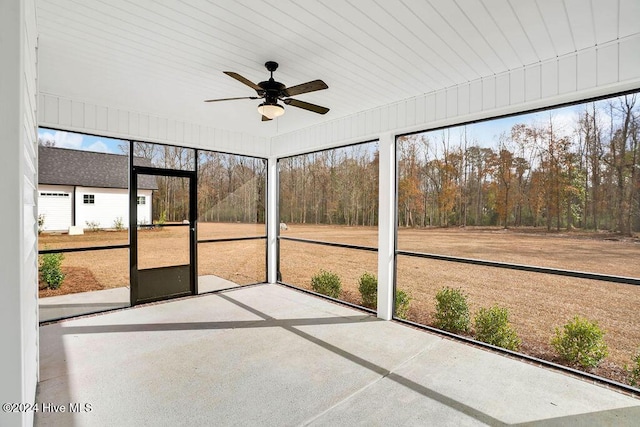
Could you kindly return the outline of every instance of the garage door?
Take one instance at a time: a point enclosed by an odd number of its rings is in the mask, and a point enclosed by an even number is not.
[[[45,231],[67,231],[71,224],[72,209],[70,193],[60,192],[39,192],[39,216],[44,214],[44,224],[42,229]]]

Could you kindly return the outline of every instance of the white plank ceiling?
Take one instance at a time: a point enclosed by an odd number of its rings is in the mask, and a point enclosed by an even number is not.
[[[270,137],[448,87],[522,67],[639,33],[640,0],[358,0],[336,1],[300,0],[182,0],[37,0],[39,34],[39,88],[41,92],[127,110],[155,114],[259,136]],[[254,91],[221,72],[234,71],[257,83],[269,77],[263,64],[270,59],[281,64],[274,77],[288,86],[316,79],[324,80],[330,89],[302,95],[295,98],[332,108],[325,117],[289,106],[284,116],[272,122],[261,122],[256,109],[259,101],[245,100],[204,104],[203,99],[256,95]]]

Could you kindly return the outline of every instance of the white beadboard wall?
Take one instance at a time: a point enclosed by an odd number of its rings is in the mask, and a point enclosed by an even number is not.
[[[5,225],[0,245],[0,286],[2,293],[0,300],[0,340],[2,344],[2,363],[0,367],[0,402],[34,403],[38,378],[38,316],[37,221],[36,198],[37,169],[36,134],[37,54],[37,36],[35,4],[34,0],[1,0],[0,5],[0,55],[3,59],[3,68],[0,77],[0,137],[4,155],[0,158],[0,192],[3,196],[3,202],[0,206],[0,221]],[[1,411],[0,416],[0,426],[33,426],[34,411],[14,412]]]
[[[172,144],[260,157],[268,157],[270,149],[268,139],[214,128],[164,117],[99,105],[45,93],[39,93],[39,126],[108,137]]]
[[[38,194],[37,187],[38,181],[37,176],[37,122],[38,66],[37,51],[38,37],[35,0],[20,1],[23,7],[24,25],[23,30],[22,59],[24,70],[22,110],[23,115],[22,132],[23,159],[22,172],[23,181],[22,188],[23,239],[22,254],[22,284],[21,288],[22,322],[24,333],[24,341],[23,345],[24,357],[23,377],[25,381],[22,402],[34,402],[39,371],[38,282],[37,200]],[[26,425],[31,425],[33,414],[26,414],[22,421]]]
[[[103,106],[46,93],[39,93],[39,126],[111,137],[174,144],[261,157],[281,157],[356,142],[377,139],[379,134],[387,132],[397,134],[428,129],[535,109],[640,88],[640,33],[625,38],[548,60],[376,108],[268,139],[144,113]]]
[[[316,126],[271,138],[271,156],[280,157],[357,142],[377,139],[380,134],[390,132],[396,135],[524,111],[606,95],[628,90],[640,89],[640,33],[632,36],[560,57],[466,83],[324,123]]]

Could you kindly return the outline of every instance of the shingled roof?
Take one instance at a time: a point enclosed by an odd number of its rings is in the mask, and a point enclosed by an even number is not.
[[[128,188],[129,166],[129,157],[125,155],[101,153],[63,148],[39,146],[38,167],[39,167],[38,178],[39,184],[62,185],[105,188],[115,188],[124,189]],[[155,177],[151,176],[140,176],[137,188],[154,190],[158,189]],[[137,164],[145,166],[152,166],[149,159],[140,159]]]

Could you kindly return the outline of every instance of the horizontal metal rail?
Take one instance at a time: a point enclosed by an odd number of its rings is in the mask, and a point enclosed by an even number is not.
[[[37,252],[41,255],[55,253],[62,253],[81,252],[101,250],[122,249],[130,249],[130,244],[124,244],[120,245],[96,246],[87,247],[73,248],[44,249]],[[248,237],[228,238],[218,239],[198,240],[197,243],[211,243],[224,242],[248,240],[263,240],[267,238],[267,236],[252,236]]]
[[[126,249],[130,248],[130,244],[122,244],[120,245],[98,246],[87,247],[71,248],[47,249],[39,250],[38,254],[42,255],[46,254],[57,253],[61,253],[82,252],[102,250],[121,249]]]
[[[339,243],[313,240],[291,237],[280,236],[279,239],[282,240],[294,241],[296,242],[314,244],[327,246],[344,248],[349,249],[362,250],[366,251],[377,252],[378,248],[372,247],[355,245]]]
[[[640,279],[638,278],[610,275],[569,270],[518,264],[514,264],[495,261],[482,260],[469,258],[431,254],[427,253],[397,250],[395,255],[400,255],[451,262],[493,267],[513,270],[565,276],[575,278],[596,280],[640,286]]]
[[[235,241],[258,240],[263,240],[268,239],[266,235],[262,236],[256,236],[244,237],[228,238],[210,239],[198,240],[197,242],[198,244],[203,243],[209,243],[230,242]]]
[[[191,225],[188,223],[167,223],[159,224],[161,223],[158,223],[154,224],[138,224],[138,228],[152,229],[156,228],[171,227],[188,227]]]

